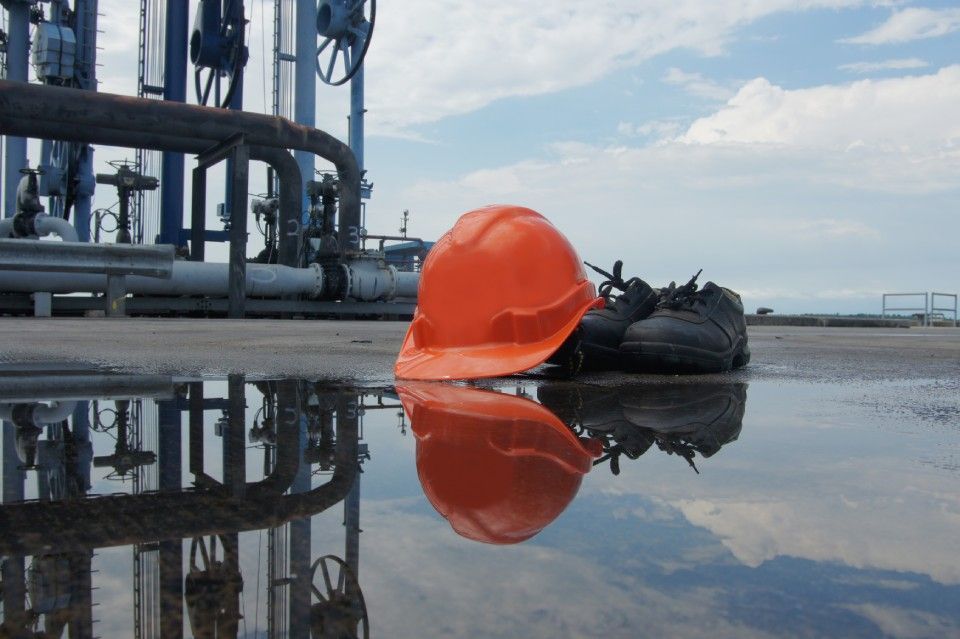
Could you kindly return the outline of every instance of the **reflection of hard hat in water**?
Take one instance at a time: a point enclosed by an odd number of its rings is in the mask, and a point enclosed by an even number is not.
[[[423,268],[418,292],[418,307],[394,368],[398,378],[431,380],[480,378],[511,374],[537,366],[553,354],[577,326],[584,313],[603,304],[586,275],[581,260],[567,239],[543,216],[527,208],[497,204],[464,214],[430,251]]]
[[[532,537],[559,516],[576,495],[583,476],[592,468],[592,459],[600,455],[599,442],[581,440],[546,408],[528,399],[490,391],[436,384],[412,383],[398,385],[397,390],[416,437],[416,461],[418,474],[425,494],[434,507],[461,536],[486,543],[501,544],[517,543]]]

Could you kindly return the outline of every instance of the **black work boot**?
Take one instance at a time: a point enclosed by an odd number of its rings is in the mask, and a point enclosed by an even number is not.
[[[599,293],[606,301],[606,308],[589,310],[581,320],[579,327],[549,359],[548,363],[564,366],[574,373],[580,370],[607,370],[621,368],[619,346],[624,333],[630,325],[648,316],[654,309],[658,300],[658,293],[637,276],[624,281],[621,274],[623,263],[619,259],[614,265],[612,274],[587,263],[594,270],[608,279],[599,286]],[[614,289],[621,291],[619,295],[612,294]]]
[[[621,356],[627,366],[641,371],[659,373],[708,373],[725,371],[745,365],[750,359],[742,301],[736,293],[708,281],[699,291],[696,282],[699,272],[686,284],[677,288],[674,283],[662,290],[655,310],[646,318],[633,324],[625,331],[620,347]]]

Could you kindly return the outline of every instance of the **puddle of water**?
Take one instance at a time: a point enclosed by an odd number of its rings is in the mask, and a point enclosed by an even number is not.
[[[25,370],[0,374],[0,416],[3,420],[0,543],[3,605],[0,637],[43,631],[48,636],[164,636],[301,637],[864,636],[940,637],[960,634],[960,510],[956,466],[928,461],[960,449],[960,424],[940,411],[933,422],[819,385],[764,382],[660,385],[613,389],[563,382],[512,380],[483,387],[416,383],[371,388],[303,380],[108,375],[94,372]]]

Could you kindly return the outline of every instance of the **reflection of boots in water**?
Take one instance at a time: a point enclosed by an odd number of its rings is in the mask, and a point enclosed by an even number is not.
[[[625,417],[619,392],[614,389],[558,385],[545,385],[537,389],[537,399],[556,414],[568,426],[583,434],[603,443],[603,456],[594,461],[594,465],[610,461],[613,474],[619,474],[619,456],[624,455],[631,459],[636,459],[647,451],[654,442],[654,435],[645,429],[639,429]]]
[[[724,445],[736,440],[741,429],[746,397],[746,384],[672,384],[648,386],[629,390],[601,389],[579,386],[543,386],[538,389],[538,399],[571,426],[582,429],[585,434],[603,440],[604,456],[595,463],[609,460],[613,474],[619,474],[619,459],[622,454],[635,460],[655,443],[660,450],[683,457],[696,470],[693,460],[697,452],[705,458],[711,457]]]
[[[723,446],[736,440],[741,430],[746,400],[746,384],[724,384],[710,385],[690,384],[658,385],[656,393],[621,396],[625,417],[633,424],[649,429],[668,438],[682,441],[691,446],[705,458],[711,457]]]

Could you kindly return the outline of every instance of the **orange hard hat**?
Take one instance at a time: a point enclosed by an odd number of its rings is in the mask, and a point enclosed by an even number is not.
[[[568,240],[543,216],[527,208],[497,204],[463,214],[451,230],[437,241],[424,263],[419,286],[418,306],[394,368],[398,378],[423,380],[468,379],[506,375],[526,370],[546,361],[572,333],[587,310],[604,305],[585,273],[581,260]]]
[[[532,537],[559,516],[576,495],[583,477],[592,468],[592,459],[600,455],[599,440],[581,440],[546,408],[528,399],[497,392],[439,384],[413,382],[398,385],[397,390],[416,438],[416,462],[418,475],[425,494],[434,507],[460,536],[494,545],[518,543]]]

